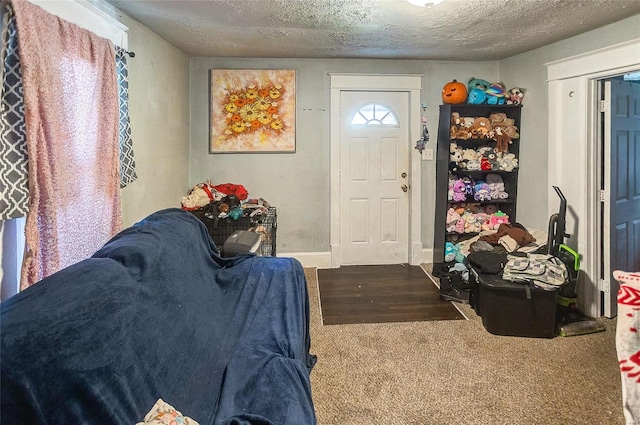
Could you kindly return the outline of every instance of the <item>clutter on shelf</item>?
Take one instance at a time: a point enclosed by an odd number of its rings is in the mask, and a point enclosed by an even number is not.
[[[261,237],[261,243],[257,253],[264,256],[276,256],[276,241],[277,213],[276,208],[272,206],[264,198],[249,198],[249,193],[243,185],[230,183],[226,183],[214,185],[209,182],[195,184],[181,200],[182,209],[189,211],[203,222],[217,247],[221,249],[226,240],[237,230],[246,230],[258,233]]]
[[[472,77],[466,85],[454,79],[443,86],[442,93],[442,99],[444,104],[470,104],[479,105],[483,104],[496,105],[521,105],[525,93],[525,89],[520,87],[515,87],[507,90],[504,84],[500,82],[496,82],[492,83],[486,80]]]

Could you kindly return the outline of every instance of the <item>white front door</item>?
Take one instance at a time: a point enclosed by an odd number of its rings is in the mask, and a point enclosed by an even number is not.
[[[341,265],[369,264],[396,264],[409,262],[409,203],[410,183],[408,122],[409,92],[342,91],[340,99],[341,114],[340,173],[340,244],[342,248]]]

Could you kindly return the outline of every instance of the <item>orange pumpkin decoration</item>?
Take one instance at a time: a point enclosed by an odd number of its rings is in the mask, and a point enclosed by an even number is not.
[[[454,78],[454,80],[444,85],[442,92],[443,103],[448,104],[461,104],[466,102],[468,94],[467,89],[465,84],[458,82]]]

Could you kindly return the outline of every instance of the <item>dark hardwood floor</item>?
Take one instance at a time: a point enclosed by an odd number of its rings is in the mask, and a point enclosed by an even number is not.
[[[318,269],[318,282],[323,322],[324,325],[341,324],[370,323],[465,319],[463,315],[449,302],[440,299],[438,290],[420,266],[400,265],[343,266],[338,269]]]

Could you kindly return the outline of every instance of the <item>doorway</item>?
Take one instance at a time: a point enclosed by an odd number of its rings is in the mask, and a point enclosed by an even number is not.
[[[572,189],[564,193],[571,196],[570,206],[567,217],[568,245],[581,255],[580,272],[578,280],[578,306],[587,316],[598,317],[602,315],[604,301],[614,299],[617,293],[603,280],[602,247],[604,243],[602,233],[601,168],[602,154],[600,150],[601,140],[598,84],[600,80],[622,75],[640,68],[640,40],[635,39],[604,48],[547,63],[548,99],[548,184]],[[557,201],[550,192],[548,203],[548,213],[552,214]]]
[[[338,268],[343,264],[390,264],[390,260],[384,258],[385,254],[375,257],[376,248],[367,250],[364,243],[347,244],[351,235],[344,227],[353,225],[358,237],[350,239],[361,240],[366,233],[371,234],[373,228],[364,226],[357,218],[374,211],[387,211],[373,221],[378,223],[374,230],[379,234],[382,227],[401,229],[394,231],[395,235],[388,234],[376,240],[378,248],[386,242],[401,248],[398,255],[394,254],[394,261],[417,265],[423,262],[420,204],[421,200],[421,170],[420,153],[411,147],[420,137],[420,95],[422,75],[340,74],[330,74],[331,80],[331,234],[331,268]],[[395,109],[398,102],[405,106],[398,106],[404,115],[399,121],[405,120],[402,146],[394,153],[406,158],[406,170],[399,170],[403,166],[396,164],[397,172],[393,185],[401,194],[395,202],[390,195],[388,203],[385,197],[375,200],[376,196],[370,196],[378,206],[364,207],[366,201],[350,202],[345,192],[357,190],[342,185],[342,176],[347,162],[352,166],[376,165],[367,161],[357,161],[358,155],[362,156],[366,145],[363,141],[372,135],[363,131],[356,145],[361,150],[353,154],[355,161],[351,160],[351,150],[343,149],[343,140],[357,135],[343,128],[343,96],[346,101],[350,92],[366,93],[367,99],[350,100],[359,107],[373,104],[374,97],[380,99],[377,104]],[[397,127],[395,135],[375,142],[380,147],[375,149],[389,151],[392,144],[391,140],[399,135]],[[396,96],[404,96],[404,100],[390,100]],[[353,215],[351,207],[355,207],[357,214]],[[394,241],[403,233],[402,240]],[[386,173],[392,168],[386,164]],[[351,106],[351,118],[355,115]],[[381,226],[382,220],[386,220],[386,224]],[[385,180],[392,180],[388,174]],[[356,172],[363,172],[360,167]],[[351,202],[352,206],[343,205]],[[406,219],[406,224],[399,222]],[[402,185],[406,185],[405,193]]]
[[[403,264],[408,262],[409,183],[408,92],[341,91],[341,116],[340,221],[342,254],[341,265]]]
[[[640,72],[635,72],[600,80],[601,144],[602,159],[601,172],[602,207],[601,214],[602,245],[601,250],[602,273],[601,278],[608,290],[603,292],[602,314],[608,317],[614,317],[617,313],[616,296],[619,287],[612,274],[613,270],[634,271],[640,270]]]

